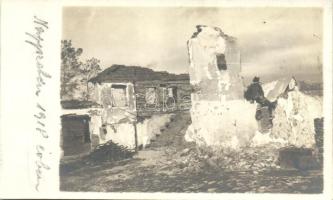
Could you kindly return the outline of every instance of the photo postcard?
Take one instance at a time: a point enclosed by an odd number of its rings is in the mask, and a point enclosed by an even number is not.
[[[3,1],[1,8],[1,126],[0,145],[1,198],[94,198],[123,199],[259,199],[285,198],[290,199],[332,199],[332,54],[332,1],[260,1],[250,2],[234,1],[167,1]]]

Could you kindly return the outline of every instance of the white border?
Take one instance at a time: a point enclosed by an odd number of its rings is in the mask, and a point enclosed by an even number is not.
[[[200,0],[187,1],[183,0],[163,1],[114,0],[110,1],[104,0],[95,1],[91,0],[64,0],[60,1],[40,0],[8,0],[2,2],[1,15],[1,100],[1,137],[4,166],[1,174],[0,187],[0,198],[91,198],[98,199],[102,198],[125,199],[259,199],[311,199],[331,199],[333,186],[332,167],[332,62],[332,0],[295,0],[263,1],[255,0],[250,2],[243,0],[230,1],[224,0],[208,0],[204,1]],[[29,96],[33,88],[29,83],[33,83],[34,72],[28,58],[22,50],[24,31],[28,31],[29,23],[26,19],[36,14],[46,16],[52,21],[52,36],[48,36],[53,40],[49,47],[53,53],[59,53],[61,49],[54,44],[60,44],[62,6],[111,6],[138,7],[142,6],[149,7],[176,7],[180,6],[207,7],[285,7],[324,7],[324,52],[323,60],[324,68],[324,92],[325,142],[324,147],[325,151],[324,170],[324,193],[319,195],[293,194],[220,194],[196,193],[192,194],[182,193],[130,193],[58,192],[58,177],[51,176],[47,182],[50,186],[39,193],[34,192],[31,187],[31,177],[27,176],[28,165],[27,154],[31,140],[26,132],[32,131],[33,127],[29,127],[29,123],[34,123],[30,118],[33,111],[28,105],[33,102],[33,98]],[[50,101],[54,103],[53,111],[60,116],[59,95],[51,92],[59,90],[59,82],[60,60],[55,57],[49,57],[46,61],[55,78],[48,85]],[[55,129],[50,131],[55,135],[59,133],[59,120],[52,117]],[[59,138],[54,141],[53,150],[58,150]],[[55,159],[60,156],[56,152]],[[22,122],[17,126],[17,121]],[[57,165],[58,161],[51,164]]]

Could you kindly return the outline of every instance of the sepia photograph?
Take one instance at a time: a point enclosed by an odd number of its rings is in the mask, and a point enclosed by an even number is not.
[[[171,193],[256,193],[323,194],[324,126],[323,99],[323,9],[319,7],[198,7],[183,6],[165,7],[63,6],[62,11],[62,25],[61,46],[60,92],[61,116],[60,145],[61,153],[59,164],[60,192],[137,192],[150,193],[154,192]]]

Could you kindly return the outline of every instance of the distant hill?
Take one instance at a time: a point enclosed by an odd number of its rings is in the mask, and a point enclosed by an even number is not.
[[[311,95],[315,95],[322,96],[323,94],[323,83],[316,83],[304,81],[298,81],[298,83],[300,91],[301,91],[307,94]]]
[[[317,77],[295,76],[296,79],[300,90],[301,91],[306,94],[311,95],[322,96],[323,94],[323,83],[321,79]],[[282,78],[286,76],[280,75],[267,75],[265,76],[261,76],[260,79],[262,83],[268,83]],[[249,76],[248,77],[244,77],[244,82],[247,86],[248,85],[252,82],[253,77]]]

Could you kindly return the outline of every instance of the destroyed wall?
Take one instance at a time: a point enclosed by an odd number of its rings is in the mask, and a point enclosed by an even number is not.
[[[191,96],[192,103],[191,114],[192,122],[187,131],[185,138],[189,141],[195,141],[196,143],[227,148],[237,149],[248,144],[252,146],[257,146],[264,145],[271,142],[277,143],[281,146],[314,147],[315,143],[314,119],[322,117],[322,99],[304,94],[298,90],[297,84],[295,79],[290,77],[284,80],[278,80],[263,86],[265,91],[265,96],[272,102],[277,100],[277,106],[273,114],[273,127],[267,131],[263,132],[258,131],[260,127],[254,116],[255,116],[257,105],[245,101],[243,97],[244,91],[243,79],[239,74],[241,70],[239,50],[235,39],[223,33],[218,27],[197,26],[197,30],[188,42],[188,47],[190,63],[190,81],[192,86],[195,90]]]
[[[136,112],[135,103],[134,88],[132,83],[117,82],[119,83],[107,83],[95,84],[95,99],[97,103],[102,105],[102,109],[98,113],[94,113],[92,118],[93,128],[91,132],[94,144],[101,144],[105,143],[110,140],[112,141],[133,149],[135,148],[135,132]]]
[[[166,72],[156,72],[150,69],[136,66],[113,65],[105,70],[89,81],[90,95],[92,101],[84,103],[80,102],[71,102],[71,106],[75,105],[76,110],[68,110],[68,105],[63,112],[66,113],[70,112],[74,114],[84,113],[90,117],[89,125],[91,144],[92,149],[111,140],[115,143],[125,146],[133,150],[137,146],[145,146],[160,133],[160,129],[168,123],[172,112],[183,110],[187,110],[191,107],[189,77],[186,73],[177,75]],[[90,105],[89,109],[80,110],[78,105]]]
[[[272,102],[277,100],[277,106],[273,113],[273,126],[268,133],[263,133],[257,132],[253,140],[253,145],[258,146],[267,144],[269,142],[277,142],[281,146],[291,146],[313,148],[315,147],[315,138],[314,119],[323,117],[322,106],[322,97],[318,96],[311,96],[304,93],[299,90],[296,79],[292,77],[286,77],[263,85],[264,92],[267,99]]]
[[[180,110],[188,110],[190,107],[190,96],[191,90],[189,82],[189,74],[174,74],[163,71],[153,71],[152,69],[138,66],[113,65],[106,69],[95,77],[89,81],[95,85],[95,91],[93,95],[99,100],[101,93],[100,84],[122,82],[131,83],[134,87],[136,107],[139,116],[149,116],[153,114],[164,113]]]
[[[242,78],[239,74],[241,70],[240,65],[240,56],[237,41],[233,38],[223,33],[218,27],[197,26],[197,31],[188,42],[188,47],[190,63],[190,82],[195,91],[191,96],[192,103],[191,114],[192,123],[188,129],[185,138],[189,141],[194,141],[200,144],[213,145],[236,149],[241,146],[247,145],[250,140],[253,136],[256,130],[256,123],[254,116],[256,109],[255,105],[247,103],[243,98],[244,87]]]
[[[165,113],[182,110],[189,110],[191,105],[190,96],[191,92],[190,85],[188,80],[168,81],[162,81],[156,80],[154,81],[144,81],[136,82],[135,86],[136,104],[137,111],[139,116],[149,116],[154,114]]]
[[[293,90],[289,91],[284,95],[278,98],[278,102],[277,107],[274,112],[273,127],[270,136],[275,139],[279,138],[284,140],[284,146],[288,146],[292,145],[298,147],[315,147],[315,132],[314,119],[323,117],[322,106],[322,97],[316,96],[310,96],[300,92],[298,86],[295,86]],[[273,94],[275,90],[283,85],[282,88],[288,88],[288,85],[295,81],[291,79],[283,79],[281,80],[275,81],[275,88],[266,91],[268,98],[273,99],[270,94]]]
[[[140,81],[135,84],[128,82],[122,82],[113,83],[111,82],[94,84],[95,89],[94,94],[96,103],[103,105],[101,110],[95,112],[91,112],[91,134],[93,148],[99,145],[111,140],[116,143],[123,145],[133,150],[136,145],[145,147],[157,134],[160,134],[160,128],[164,126],[170,119],[171,115],[166,113],[178,110],[184,110],[189,109],[190,105],[189,81]],[[155,100],[153,98],[153,104],[149,105],[147,101],[151,100],[149,96],[151,87],[154,89],[153,95],[156,95]],[[138,116],[141,120],[138,121]],[[167,101],[171,99],[173,101]]]

